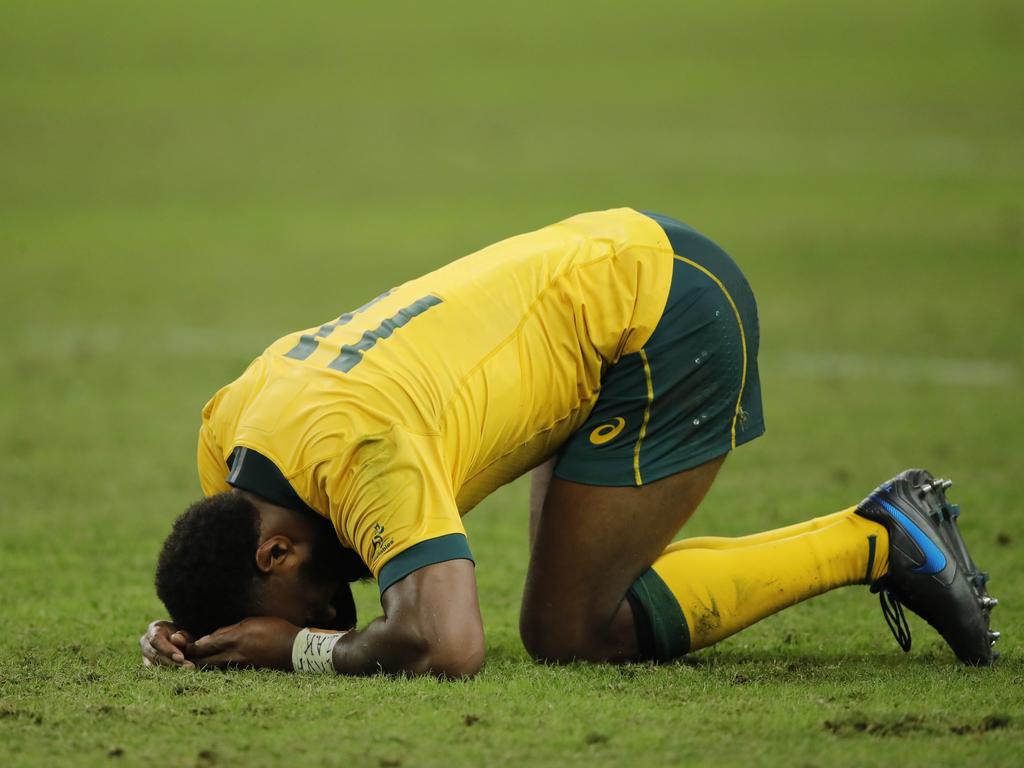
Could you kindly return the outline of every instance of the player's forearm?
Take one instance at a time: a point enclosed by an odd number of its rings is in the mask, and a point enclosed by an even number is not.
[[[472,561],[456,559],[426,566],[415,571],[386,589],[380,600],[386,616],[374,621],[362,631],[348,633],[335,644],[331,652],[331,663],[337,673],[357,675],[373,674],[378,672],[458,678],[475,675],[482,666],[484,657],[484,634],[479,610]]]
[[[454,648],[453,644],[440,637],[431,638],[415,627],[381,617],[362,630],[347,633],[334,647],[332,659],[337,674],[366,675],[382,672],[394,674],[427,675],[449,678],[471,676],[479,670],[483,658]]]

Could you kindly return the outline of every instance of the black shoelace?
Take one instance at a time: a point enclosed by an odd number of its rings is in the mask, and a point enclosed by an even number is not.
[[[886,589],[880,589],[879,596],[883,615],[894,637],[904,652],[910,652],[912,639],[909,625],[905,617],[902,605],[898,598]]]

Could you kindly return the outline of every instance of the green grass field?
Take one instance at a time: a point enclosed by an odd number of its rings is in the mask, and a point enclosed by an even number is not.
[[[1024,10],[1015,2],[546,2],[414,4],[34,2],[7,0],[0,9],[0,759],[3,765],[752,765],[1018,765],[1024,744],[1024,583],[1020,389],[1024,384]],[[473,681],[306,678],[267,672],[205,673],[143,670],[136,637],[162,610],[151,585],[156,553],[175,516],[199,493],[194,464],[195,432],[202,403],[275,337],[334,317],[394,284],[492,241],[585,210],[623,205],[664,211],[716,237],[744,267],[760,299],[767,436],[734,455],[686,535],[753,532],[840,509],[905,466],[922,465],[954,478],[966,537],[992,579],[1004,659],[990,671],[961,668],[930,629],[914,618],[914,652],[899,652],[866,588],[848,588],[801,605],[676,665],[540,667],[528,662],[515,629],[526,558],[525,485],[501,489],[468,517],[490,649],[485,671]],[[378,610],[374,587],[357,595],[364,621]]]

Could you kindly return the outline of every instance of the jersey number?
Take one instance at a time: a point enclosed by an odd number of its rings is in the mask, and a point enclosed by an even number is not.
[[[342,346],[339,355],[328,364],[330,368],[345,373],[355,367],[363,359],[363,353],[369,350],[380,340],[389,338],[395,331],[432,307],[442,303],[442,299],[433,295],[428,295],[399,310],[392,316],[382,321],[376,328],[364,332],[359,340],[354,344]],[[284,355],[295,360],[306,360],[317,349],[320,340],[328,336],[337,328],[347,324],[357,315],[390,295],[390,290],[353,311],[342,315],[335,321],[323,325],[313,334],[303,334],[298,343]]]

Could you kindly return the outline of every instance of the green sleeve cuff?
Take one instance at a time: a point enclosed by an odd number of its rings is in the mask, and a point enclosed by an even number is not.
[[[386,563],[381,570],[378,577],[379,590],[381,594],[395,583],[415,571],[432,564],[459,559],[474,560],[464,534],[455,533],[420,542],[398,554]]]

